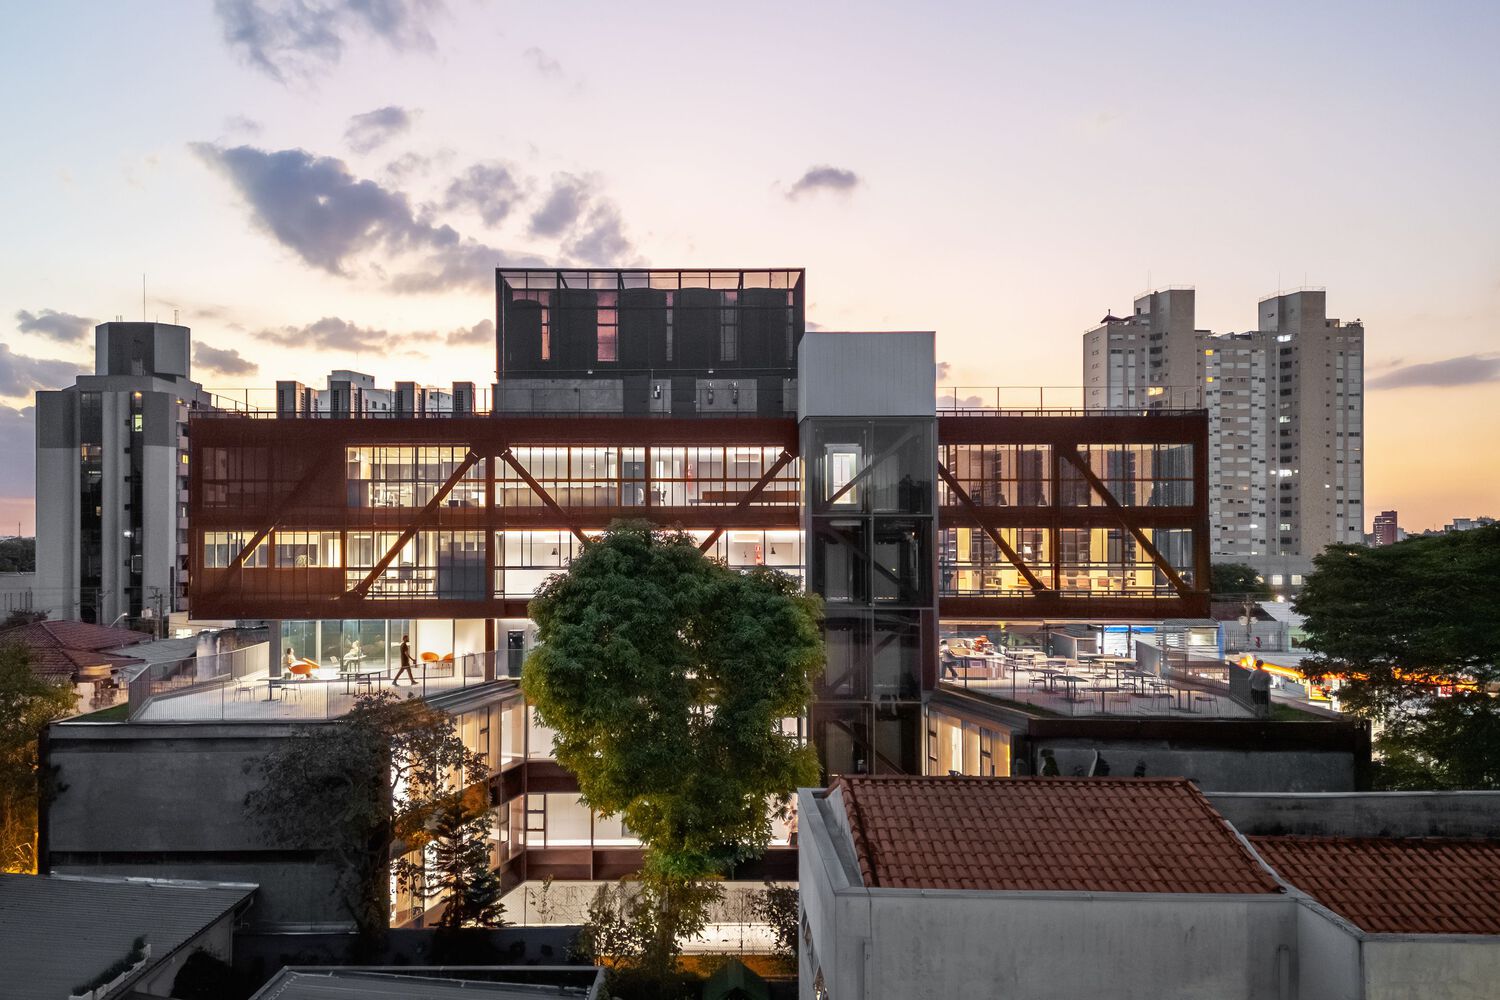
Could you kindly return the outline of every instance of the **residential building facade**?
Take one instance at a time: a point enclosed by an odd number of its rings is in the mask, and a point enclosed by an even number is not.
[[[1280,593],[1298,588],[1309,571],[1312,557],[1331,543],[1359,543],[1363,536],[1363,325],[1327,317],[1325,290],[1308,288],[1268,297],[1259,303],[1256,330],[1218,335],[1195,327],[1195,291],[1187,287],[1143,293],[1129,318],[1110,317],[1084,335],[1083,367],[1085,406],[1091,409],[1203,406],[1210,420],[1210,512],[1212,558],[1250,564]]]
[[[188,416],[210,408],[210,397],[191,377],[189,328],[170,324],[113,322],[95,328],[95,374],[79,376],[71,388],[36,393],[37,567],[32,608],[58,617],[107,625],[122,619],[160,618],[185,607],[188,552]]]
[[[1394,544],[1398,541],[1401,533],[1398,523],[1398,512],[1393,510],[1379,512],[1375,517],[1373,523],[1373,545],[1378,546],[1384,546]]]

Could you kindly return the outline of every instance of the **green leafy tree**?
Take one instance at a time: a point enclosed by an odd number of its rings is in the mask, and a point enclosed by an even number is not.
[[[1240,563],[1215,562],[1211,568],[1211,590],[1214,599],[1230,599],[1248,597],[1259,599],[1269,599],[1272,595],[1272,591],[1252,566]]]
[[[0,870],[9,873],[32,873],[36,872],[38,803],[40,797],[38,735],[47,724],[74,711],[77,696],[71,686],[48,681],[33,670],[29,651],[17,642],[0,643]]]
[[[0,572],[28,573],[36,571],[35,555],[35,537],[11,537],[0,540]]]
[[[796,962],[799,950],[798,945],[800,929],[800,905],[798,888],[793,885],[783,885],[767,882],[764,889],[756,892],[752,900],[752,911],[755,917],[770,927],[776,939],[776,955],[786,960]]]
[[[1335,674],[1342,678],[1338,694],[1343,709],[1375,723],[1379,784],[1400,789],[1500,788],[1500,529],[1499,525],[1476,530],[1417,538],[1382,547],[1332,545],[1314,560],[1314,570],[1296,601],[1295,609],[1306,617],[1306,645],[1318,655],[1302,663],[1302,671],[1313,681]]]
[[[683,942],[697,936],[708,926],[713,906],[724,898],[722,882],[710,879],[689,880],[646,870],[637,878],[601,885],[591,901],[573,949],[582,959],[609,968],[609,992],[626,1000],[679,996],[684,990],[686,978],[679,970]]]
[[[461,886],[482,886],[483,877],[468,865],[477,864],[488,872],[488,862],[471,848],[476,826],[467,813],[455,820],[451,811],[463,777],[487,774],[484,758],[467,750],[451,717],[416,698],[401,699],[390,691],[357,698],[353,709],[335,724],[310,725],[247,767],[263,779],[245,798],[246,813],[268,842],[289,848],[314,850],[336,873],[335,893],[359,932],[363,947],[372,950],[383,944],[389,924],[388,880],[394,874],[402,886],[424,894],[417,867],[388,861],[392,853],[407,854],[447,835],[453,871],[463,870]],[[479,903],[472,898],[459,903],[466,913]]]
[[[548,579],[529,606],[541,640],[524,665],[522,685],[541,722],[555,730],[554,756],[577,777],[584,802],[603,815],[619,815],[646,846],[648,870],[685,879],[706,878],[764,850],[771,836],[769,803],[783,806],[796,788],[819,780],[815,752],[782,731],[781,721],[803,713],[811,695],[812,678],[824,663],[818,598],[801,594],[794,580],[765,568],[740,573],[702,554],[690,536],[637,522],[619,522],[585,547],[566,572]]]

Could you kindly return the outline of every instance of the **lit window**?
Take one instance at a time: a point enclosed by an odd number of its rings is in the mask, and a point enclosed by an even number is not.
[[[1273,574],[1270,579],[1271,585],[1278,586],[1283,584],[1283,574]]]

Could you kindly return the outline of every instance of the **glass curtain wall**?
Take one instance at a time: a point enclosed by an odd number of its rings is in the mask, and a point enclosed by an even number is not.
[[[804,422],[802,451],[808,468],[808,588],[825,597],[828,662],[811,711],[813,738],[827,773],[920,773],[921,695],[925,664],[932,658],[934,527],[934,425],[932,420],[891,418],[878,420],[810,419]]]

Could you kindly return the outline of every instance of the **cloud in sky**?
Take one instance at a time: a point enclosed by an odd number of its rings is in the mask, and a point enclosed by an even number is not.
[[[1370,380],[1366,384],[1367,389],[1390,389],[1414,387],[1455,387],[1479,384],[1500,380],[1500,354],[1472,354],[1436,361],[1404,365]]]
[[[512,168],[503,163],[492,161],[473,164],[462,174],[451,181],[444,196],[443,207],[448,210],[468,208],[475,210],[485,224],[492,227],[500,225],[523,196],[523,189]]]
[[[804,195],[827,191],[847,194],[862,182],[854,171],[827,165],[818,165],[809,168],[786,192],[786,198],[794,200]]]
[[[344,161],[296,149],[270,151],[246,145],[227,148],[201,141],[190,147],[207,164],[227,178],[245,202],[255,223],[312,267],[347,278],[352,264],[366,262],[380,275],[391,274],[386,287],[397,294],[493,289],[493,269],[498,266],[544,266],[555,262],[537,254],[497,249],[428,219],[429,205],[419,214],[404,192],[353,175]],[[600,192],[595,177],[558,173],[543,203],[529,215],[531,235],[558,240],[560,251],[570,259],[595,266],[628,261],[635,255],[617,206]],[[491,162],[476,164],[449,185],[444,205],[476,207],[483,219],[504,220],[523,200],[532,183],[515,175],[509,166]],[[408,259],[368,261],[375,254]]]
[[[351,116],[344,135],[345,143],[354,153],[365,154],[371,152],[392,139],[408,131],[414,123],[418,112],[392,105]]]
[[[597,266],[624,262],[634,254],[634,247],[624,233],[623,221],[616,204],[598,193],[596,179],[559,172],[552,177],[552,185],[542,204],[531,214],[529,229],[532,236],[560,239],[562,252],[572,259]]]
[[[8,345],[0,342],[0,397],[14,397],[27,396],[37,389],[56,389],[72,384],[75,378],[82,370],[77,363],[53,359],[40,359],[14,353]]]
[[[543,77],[558,78],[563,75],[562,67],[558,61],[543,50],[536,46],[532,46],[523,51],[523,58]]]
[[[551,188],[543,204],[532,213],[530,221],[530,231],[533,236],[548,237],[559,237],[569,230],[578,219],[588,198],[588,191],[584,180],[572,174],[560,173],[554,175]]]
[[[315,350],[357,353],[386,348],[403,338],[386,330],[360,326],[338,317],[324,317],[309,324],[261,330],[257,337],[284,346]]]
[[[450,346],[459,346],[475,344],[494,344],[495,336],[494,321],[485,319],[468,328],[459,328],[448,333],[444,339],[445,343]]]
[[[311,323],[264,329],[255,334],[258,339],[281,346],[340,353],[388,352],[418,344],[441,343],[454,346],[494,342],[494,322],[486,318],[470,327],[461,327],[448,331],[423,330],[403,332],[362,325],[339,317],[325,316]],[[232,354],[238,359],[237,351],[222,352]]]
[[[220,349],[201,343],[195,343],[193,350],[193,364],[199,368],[225,375],[245,375],[256,374],[259,365],[241,356],[236,349]]]
[[[74,343],[85,340],[97,321],[92,319],[50,309],[43,309],[35,314],[25,309],[16,311],[17,331],[24,333],[34,333],[62,343]]]
[[[347,258],[383,246],[392,251],[454,247],[460,235],[448,226],[437,227],[418,219],[404,193],[386,189],[373,181],[356,179],[340,159],[317,156],[300,149],[269,151],[245,145],[226,148],[207,143],[195,143],[190,146],[200,158],[228,178],[248,205],[256,222],[310,265],[343,276]]]
[[[252,67],[279,82],[305,81],[337,65],[351,35],[378,39],[396,51],[433,49],[434,41],[426,23],[445,8],[439,0],[214,0],[225,43]]]
[[[19,408],[0,405],[0,497],[23,497],[29,500],[34,494],[35,454],[34,450],[35,434],[34,408],[30,406]]]
[[[937,381],[944,381],[949,377],[951,370],[951,364],[948,362],[936,362]]]

